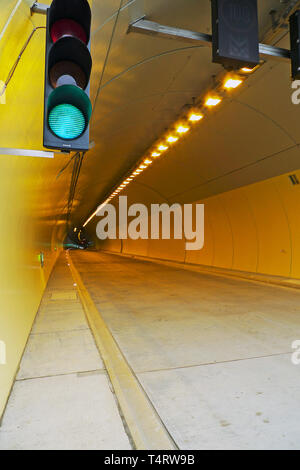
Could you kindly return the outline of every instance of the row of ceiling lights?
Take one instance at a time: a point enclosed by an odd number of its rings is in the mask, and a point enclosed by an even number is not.
[[[175,125],[173,132],[170,132],[151,149],[147,157],[142,160],[130,175],[126,177],[122,183],[115,189],[107,199],[103,202],[86,222],[84,227],[88,224],[101,208],[102,208],[117,196],[137,177],[150,166],[153,164],[154,160],[159,158],[162,154],[166,152],[184,136],[190,131],[193,126],[201,121],[204,117],[203,109],[200,107],[194,107],[190,112]],[[221,88],[226,91],[231,91],[237,88],[245,81],[246,77],[254,71],[257,67],[253,68],[255,69],[242,68],[239,73],[226,75]],[[217,91],[209,93],[204,101],[204,108],[212,108],[221,103],[223,97],[220,92],[220,86]]]

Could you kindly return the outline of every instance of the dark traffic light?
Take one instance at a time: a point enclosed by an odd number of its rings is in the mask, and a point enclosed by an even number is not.
[[[213,62],[220,63],[226,67],[236,69],[244,67],[252,68],[259,64],[259,42],[258,19],[258,11],[257,0],[212,0],[212,24]]]
[[[44,127],[44,147],[61,150],[89,150],[89,123],[92,111],[91,103],[89,98],[90,86],[90,77],[92,66],[90,50],[91,11],[87,0],[53,0],[47,14],[46,51],[45,84]]]
[[[290,30],[291,52],[292,74],[292,78],[295,80],[300,78],[300,10],[297,10],[294,14],[290,16]]]

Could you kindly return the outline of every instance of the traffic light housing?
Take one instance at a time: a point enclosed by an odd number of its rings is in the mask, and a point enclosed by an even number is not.
[[[90,90],[90,78],[92,66],[92,60],[90,51],[91,12],[88,0],[53,0],[47,12],[46,47],[45,78],[44,123],[44,147],[52,149],[67,151],[84,151],[89,149],[89,123],[92,112],[92,107],[89,96]]]
[[[292,75],[293,80],[300,79],[300,10],[297,10],[294,14],[290,16],[290,31],[291,53]]]
[[[236,69],[246,67],[253,68],[259,64],[259,42],[258,11],[257,0],[211,0],[212,6],[212,36],[213,62],[223,64],[225,68],[231,69]]]

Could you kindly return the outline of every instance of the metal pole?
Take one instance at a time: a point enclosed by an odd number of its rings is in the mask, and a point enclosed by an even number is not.
[[[190,43],[200,45],[206,46],[210,46],[212,42],[212,36],[208,34],[191,31],[178,28],[174,27],[165,26],[155,22],[144,19],[139,19],[139,20],[129,25],[128,33],[133,32],[140,33],[146,35],[150,35],[161,38],[179,40]]]
[[[199,45],[211,47],[212,45],[212,36],[208,34],[171,27],[163,25],[145,19],[141,19],[129,25],[128,33],[133,32],[139,33],[141,34],[154,36],[160,38],[171,39]],[[291,57],[291,54],[289,50],[265,44],[259,44],[259,51],[262,59],[271,58],[283,61],[289,61]]]
[[[49,5],[42,4],[35,1],[30,9],[32,14],[36,13],[46,15],[49,7]]]
[[[6,155],[23,156],[30,157],[49,158],[54,158],[54,152],[42,151],[25,149],[7,148],[0,148],[0,155]]]

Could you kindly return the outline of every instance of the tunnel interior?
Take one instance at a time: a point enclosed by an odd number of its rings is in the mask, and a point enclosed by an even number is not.
[[[300,231],[300,138],[299,125],[300,107],[295,103],[290,60],[263,55],[254,69],[233,71],[213,62],[211,47],[192,41],[139,33],[131,27],[144,20],[187,31],[212,35],[211,0],[89,0],[92,18],[90,41],[93,66],[90,81],[91,118],[89,124],[89,148],[68,153],[43,147],[46,16],[31,11],[32,0],[0,0],[0,210],[2,218],[0,265],[0,448],[20,448],[183,449],[299,449],[299,366],[290,360],[299,341]],[[289,17],[300,8],[298,1],[258,0],[259,43],[290,51]],[[183,226],[186,207],[203,217],[198,249],[190,249],[191,241]],[[158,219],[158,236],[151,237],[152,207],[164,206]],[[110,238],[99,237],[101,216],[113,216],[102,228],[113,230]],[[164,214],[170,215],[170,237],[164,237]],[[134,238],[123,227],[137,218]],[[77,408],[68,428],[68,402]],[[226,89],[228,79],[241,81],[236,88]],[[41,425],[41,414],[48,402],[53,413],[47,413]],[[216,106],[207,106],[207,99],[220,99]],[[182,236],[175,238],[176,227],[182,231]],[[109,388],[117,395],[117,407]],[[124,385],[117,374],[129,380]],[[75,428],[83,428],[76,438]]]

